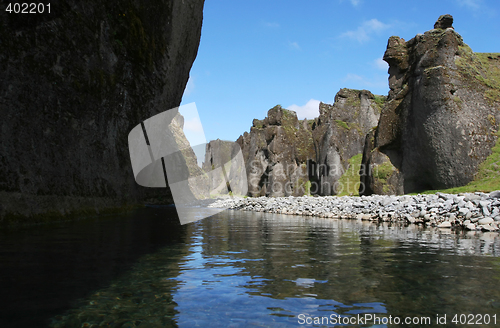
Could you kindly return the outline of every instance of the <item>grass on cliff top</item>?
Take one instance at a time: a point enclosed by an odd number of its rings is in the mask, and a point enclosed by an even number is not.
[[[479,76],[479,78],[484,84],[490,88],[489,90],[486,90],[484,96],[491,102],[500,102],[500,53],[475,53],[481,62],[485,70],[486,77]]]
[[[484,92],[484,97],[488,100],[491,105],[500,101],[500,53],[475,53],[466,45],[460,47],[460,56],[456,58],[455,62],[457,67],[466,78],[474,79],[482,84],[486,89]]]
[[[474,180],[465,186],[452,188],[441,190],[432,190],[421,192],[423,194],[433,194],[437,192],[450,193],[454,194],[461,193],[470,192],[470,193],[479,191],[484,192],[489,192],[497,190],[500,190],[500,138],[498,138],[495,145],[492,149],[492,154],[480,165],[479,170],[474,179]]]
[[[361,166],[362,154],[358,154],[349,159],[349,168],[344,173],[338,181],[339,188],[342,188],[337,196],[359,196],[359,192],[360,180],[359,171]]]
[[[379,95],[374,95],[373,101],[375,102],[376,106],[376,108],[373,108],[377,110],[377,114],[380,114],[383,107],[388,97]]]

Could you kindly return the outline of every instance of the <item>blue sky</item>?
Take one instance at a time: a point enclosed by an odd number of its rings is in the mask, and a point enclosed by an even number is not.
[[[500,52],[500,0],[434,0],[430,1],[358,0],[254,0],[250,1],[230,0],[206,0],[201,41],[197,57],[193,65],[183,98],[182,105],[195,102],[200,121],[194,116],[186,117],[185,132],[193,145],[200,142],[191,136],[201,132],[200,120],[207,140],[220,139],[234,141],[251,127],[253,118],[263,119],[269,109],[278,104],[296,111],[300,118],[315,118],[319,101],[332,104],[335,94],[342,88],[368,89],[376,94],[386,95],[388,91],[387,66],[381,59],[385,51],[388,38],[394,34],[408,40],[417,34],[432,29],[437,18],[443,14],[451,14],[454,18],[454,28],[475,52]]]

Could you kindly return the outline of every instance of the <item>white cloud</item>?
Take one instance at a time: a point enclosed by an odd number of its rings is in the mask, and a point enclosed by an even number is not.
[[[301,50],[301,49],[298,43],[296,42],[289,42],[289,47],[295,50]]]
[[[195,87],[194,80],[194,78],[190,76],[186,85],[184,92],[184,96],[186,96],[190,95],[193,91]]]
[[[320,100],[310,99],[305,105],[301,106],[294,104],[288,107],[289,108],[286,109],[291,110],[296,112],[299,119],[303,119],[305,118],[312,119],[319,116],[319,106]]]
[[[389,67],[387,63],[381,57],[376,59],[375,59],[373,63],[376,68],[382,70],[387,70]]]
[[[459,4],[459,5],[468,7],[471,9],[479,9],[479,8],[481,5],[482,0],[457,0]]]
[[[376,19],[371,19],[371,20],[363,22],[361,26],[359,26],[356,30],[352,31],[348,31],[342,34],[341,33],[341,37],[346,37],[351,39],[356,40],[361,43],[365,42],[370,40],[372,34],[378,34],[391,26],[383,23]]]

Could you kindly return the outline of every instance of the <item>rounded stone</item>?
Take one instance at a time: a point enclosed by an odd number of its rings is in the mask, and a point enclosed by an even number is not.
[[[451,228],[451,226],[452,226],[450,221],[445,221],[441,223],[438,226],[438,228]]]
[[[471,230],[476,230],[476,225],[472,223],[471,223],[467,225],[466,224],[466,229]]]
[[[494,191],[489,194],[489,198],[500,198],[500,190],[496,190],[498,191]]]
[[[488,217],[485,218],[483,218],[478,221],[478,224],[481,225],[486,225],[491,223],[495,221],[492,218]]]

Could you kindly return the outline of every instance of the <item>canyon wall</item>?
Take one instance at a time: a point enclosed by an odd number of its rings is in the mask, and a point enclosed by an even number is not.
[[[0,221],[29,221],[34,222],[81,213],[96,213],[140,203],[147,199],[166,201],[171,198],[168,188],[156,189],[140,187],[135,182],[130,163],[127,140],[128,133],[135,126],[149,117],[179,105],[200,40],[204,0],[115,1],[111,2],[63,0],[52,6],[51,13],[22,15],[5,13],[5,3],[0,4],[0,110],[2,115],[0,138]]]
[[[267,117],[262,120],[254,119],[250,132],[245,132],[237,141],[242,150],[245,162],[248,180],[248,196],[298,196],[306,194],[327,195],[335,195],[338,191],[337,182],[349,165],[348,160],[363,150],[365,135],[377,124],[381,106],[386,101],[384,96],[376,96],[366,90],[341,89],[337,94],[333,105],[320,103],[319,110],[320,116],[312,120],[299,120],[295,112],[285,109],[278,105],[269,110]]]

